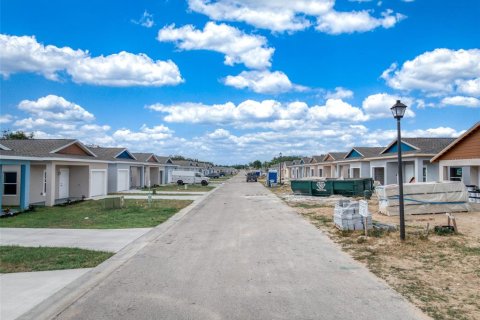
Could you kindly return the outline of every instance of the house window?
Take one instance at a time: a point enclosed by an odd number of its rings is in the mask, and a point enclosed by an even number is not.
[[[17,172],[4,172],[3,180],[4,186],[4,195],[16,195],[17,193]]]
[[[43,195],[45,195],[47,190],[47,172],[45,169],[43,172]]]
[[[450,180],[453,181],[461,181],[462,177],[462,168],[455,167],[451,167],[450,170]]]
[[[322,177],[323,175],[323,169],[319,169],[319,177]]]
[[[423,182],[427,182],[427,167],[425,166],[423,167],[422,176],[422,180]]]

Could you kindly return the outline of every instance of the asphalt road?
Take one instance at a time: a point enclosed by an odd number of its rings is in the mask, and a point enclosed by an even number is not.
[[[58,315],[59,319],[280,319],[423,319],[423,315],[385,284],[344,253],[321,232],[298,215],[275,196],[258,183],[246,183],[241,175],[232,179],[190,212],[187,216],[154,240],[96,286]]]

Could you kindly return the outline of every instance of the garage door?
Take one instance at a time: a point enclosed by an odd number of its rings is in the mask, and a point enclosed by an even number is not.
[[[91,171],[91,197],[97,196],[101,196],[106,194],[106,172],[104,171]]]
[[[117,191],[124,191],[129,190],[129,170],[127,169],[120,169],[118,170],[117,179],[118,177],[117,184]]]

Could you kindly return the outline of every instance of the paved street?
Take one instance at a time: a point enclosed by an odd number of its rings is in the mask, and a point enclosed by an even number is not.
[[[420,319],[424,316],[381,281],[344,253],[322,233],[292,210],[258,183],[245,183],[243,174],[231,180],[157,237],[81,297],[58,315],[59,319],[280,319]]]

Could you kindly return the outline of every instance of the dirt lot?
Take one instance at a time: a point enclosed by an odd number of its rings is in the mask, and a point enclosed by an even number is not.
[[[480,208],[474,212],[455,214],[460,234],[439,236],[432,231],[434,226],[447,224],[447,217],[443,214],[406,216],[407,240],[402,243],[399,239],[399,232],[371,231],[368,237],[363,236],[363,232],[350,232],[340,231],[333,225],[333,207],[339,197],[324,198],[293,195],[288,185],[271,190],[339,244],[356,259],[362,262],[374,273],[435,319],[480,319]],[[378,203],[374,197],[368,203],[374,221],[397,225],[399,218],[386,216],[378,213]],[[430,233],[426,233],[427,222],[430,226]]]

